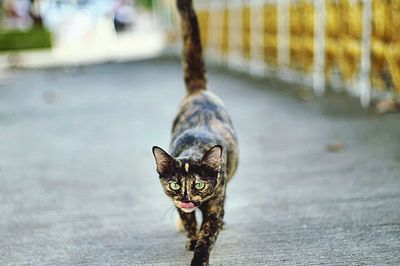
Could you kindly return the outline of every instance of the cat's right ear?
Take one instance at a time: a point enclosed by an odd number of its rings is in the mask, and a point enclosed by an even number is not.
[[[156,170],[159,174],[160,176],[164,176],[168,173],[170,173],[174,165],[175,159],[171,156],[165,151],[159,147],[155,146],[152,149],[153,154],[156,161]]]

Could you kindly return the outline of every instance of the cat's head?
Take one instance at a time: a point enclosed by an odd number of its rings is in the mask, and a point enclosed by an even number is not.
[[[191,212],[203,202],[212,197],[216,192],[219,182],[222,154],[222,148],[219,144],[210,148],[204,155],[200,156],[201,159],[195,160],[185,157],[174,158],[162,149],[156,146],[153,147],[153,152],[156,162],[156,169],[159,175],[162,186],[165,192],[171,199],[176,206],[185,212]]]

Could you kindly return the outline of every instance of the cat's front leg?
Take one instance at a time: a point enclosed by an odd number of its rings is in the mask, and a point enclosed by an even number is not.
[[[209,258],[211,250],[217,238],[219,232],[223,224],[223,218],[224,212],[222,204],[219,206],[214,206],[203,211],[203,222],[198,237],[197,244],[194,250],[194,256],[191,263],[192,266],[205,266],[209,265]]]
[[[186,244],[186,249],[192,251],[193,251],[196,245],[197,241],[197,224],[195,214],[195,212],[187,213],[184,212],[178,208],[178,212],[183,225],[187,233],[187,237],[188,237]]]

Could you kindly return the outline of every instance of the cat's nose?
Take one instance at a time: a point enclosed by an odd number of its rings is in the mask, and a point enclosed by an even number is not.
[[[189,197],[185,192],[184,198],[183,196],[182,202],[186,203],[190,202]]]

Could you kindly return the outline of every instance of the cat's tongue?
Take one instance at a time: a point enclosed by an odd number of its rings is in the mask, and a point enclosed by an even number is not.
[[[180,208],[185,209],[191,209],[195,208],[195,206],[192,202],[184,203],[186,202],[181,202],[180,204]]]

